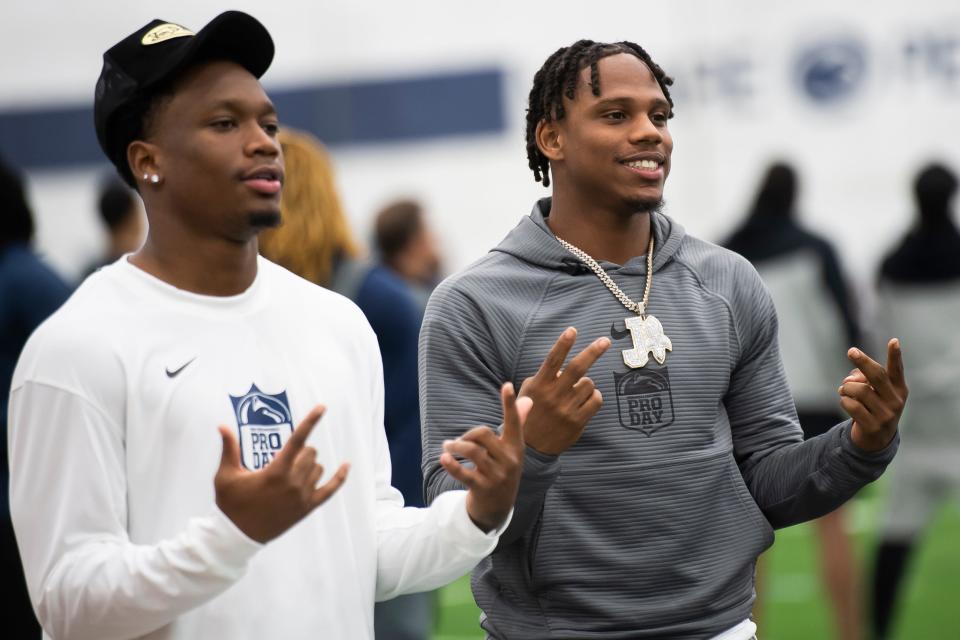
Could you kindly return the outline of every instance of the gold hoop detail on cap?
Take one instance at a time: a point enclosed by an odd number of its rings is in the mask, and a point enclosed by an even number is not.
[[[195,35],[194,33],[179,25],[171,23],[165,23],[155,27],[146,33],[141,39],[141,43],[146,46],[160,43],[175,38]]]

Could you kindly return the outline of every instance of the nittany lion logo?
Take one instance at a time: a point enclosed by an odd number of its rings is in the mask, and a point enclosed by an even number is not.
[[[674,419],[673,406],[667,367],[657,369],[648,368],[634,369],[622,374],[614,372],[620,422],[624,427],[642,432],[645,436],[650,436],[656,431],[671,424]]]
[[[242,462],[247,469],[256,470],[265,467],[280,451],[293,432],[293,423],[287,395],[285,391],[273,395],[262,392],[254,383],[247,393],[238,397],[230,396],[237,420],[240,438]]]

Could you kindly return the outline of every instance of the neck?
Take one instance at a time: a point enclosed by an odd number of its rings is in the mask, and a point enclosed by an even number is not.
[[[135,266],[179,289],[203,295],[216,296],[227,296],[238,295],[250,287],[256,277],[258,245],[256,235],[244,243],[228,241],[220,238],[199,238],[182,233],[175,237],[168,237],[151,229],[143,246],[130,257],[130,262]]]
[[[649,212],[635,212],[616,211],[596,206],[588,206],[571,198],[565,197],[555,189],[550,212],[547,222],[554,234],[585,252],[598,261],[604,260],[621,265],[633,258],[645,254],[649,245],[651,229],[651,217]]]

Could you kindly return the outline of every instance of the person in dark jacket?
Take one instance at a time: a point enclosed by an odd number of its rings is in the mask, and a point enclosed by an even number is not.
[[[957,174],[942,164],[929,164],[918,173],[913,186],[918,210],[913,226],[882,262],[878,280],[878,322],[883,328],[899,332],[912,357],[911,402],[901,424],[903,436],[901,451],[891,471],[893,480],[882,520],[879,544],[874,559],[872,619],[875,636],[878,640],[889,638],[898,612],[901,584],[916,546],[939,508],[948,500],[960,496],[960,401],[956,392],[960,385],[960,340],[957,335],[957,321],[960,317],[960,231],[955,220],[953,204],[958,188]]]
[[[768,168],[748,217],[723,245],[750,260],[758,271],[773,299],[779,322],[779,340],[783,363],[805,439],[818,436],[843,420],[843,414],[836,401],[835,380],[843,377],[849,368],[843,355],[845,346],[863,344],[851,292],[840,266],[836,250],[827,240],[800,225],[795,205],[799,182],[795,169],[787,163],[776,163]],[[863,624],[861,581],[854,551],[846,529],[844,507],[840,507],[815,521],[820,547],[821,572],[833,611],[836,636],[839,640],[861,640]],[[758,601],[755,611],[762,605],[762,594],[758,588]]]
[[[32,331],[68,298],[70,290],[60,277],[44,263],[31,247],[34,230],[33,216],[26,198],[23,180],[17,172],[0,159],[0,304],[0,417],[2,464],[0,495],[2,526],[0,533],[0,552],[2,556],[2,569],[7,589],[4,627],[12,637],[39,637],[41,632],[30,602],[12,526],[8,500],[9,464],[7,446],[7,411],[12,375],[21,351]]]

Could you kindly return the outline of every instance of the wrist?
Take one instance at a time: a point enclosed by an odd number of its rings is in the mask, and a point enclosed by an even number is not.
[[[854,422],[851,429],[850,436],[852,442],[860,449],[866,452],[873,453],[880,451],[887,447],[892,442],[898,430],[894,429],[889,432],[885,430],[880,432],[872,433],[868,433],[858,424]]]
[[[466,503],[466,508],[468,516],[475,526],[484,533],[488,533],[500,527],[506,519],[509,514],[509,510],[502,512],[497,511],[495,512],[482,509],[478,507],[475,500],[473,499],[472,492],[468,492]]]

